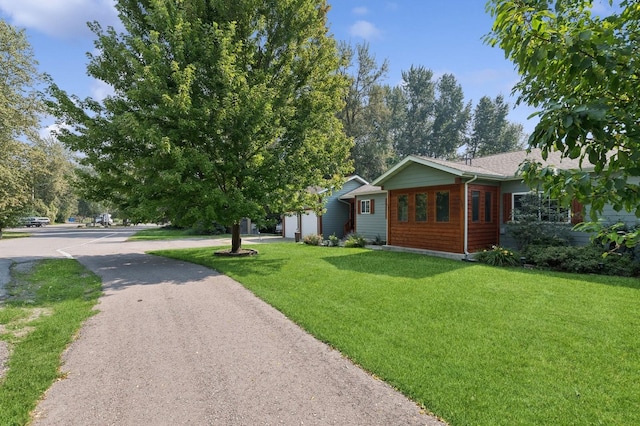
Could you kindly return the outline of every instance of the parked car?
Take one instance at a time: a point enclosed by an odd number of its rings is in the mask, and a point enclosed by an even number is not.
[[[50,219],[47,217],[26,217],[21,219],[21,222],[23,226],[30,227],[40,227],[51,224],[50,223]]]

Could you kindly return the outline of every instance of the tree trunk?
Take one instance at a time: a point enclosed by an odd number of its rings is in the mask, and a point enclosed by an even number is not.
[[[240,250],[241,246],[240,229],[240,225],[241,224],[237,223],[232,225],[232,247],[231,251],[232,253],[236,253]]]

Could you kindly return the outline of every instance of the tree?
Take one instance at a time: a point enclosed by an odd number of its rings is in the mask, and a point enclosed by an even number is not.
[[[513,61],[521,78],[513,90],[520,93],[519,101],[537,107],[540,120],[529,140],[530,147],[540,147],[544,156],[555,149],[571,159],[587,160],[595,166],[593,174],[586,170],[553,170],[534,163],[525,163],[522,167],[525,179],[530,185],[540,185],[565,203],[574,198],[589,206],[593,221],[608,203],[617,211],[626,210],[640,217],[640,120],[640,106],[638,102],[640,53],[640,9],[635,1],[624,0],[606,16],[594,14],[591,0],[524,1],[520,0],[491,0],[486,7],[495,19],[491,33],[485,38],[488,43],[503,49],[507,58]],[[637,230],[626,241],[632,245],[638,242]]]
[[[420,155],[438,158],[446,158],[454,156],[456,151],[465,141],[467,128],[470,117],[470,104],[465,105],[462,89],[452,74],[446,74],[434,82],[432,71],[421,66],[417,67],[412,66],[409,70],[402,73],[403,82],[398,91],[393,93],[392,110],[399,113],[404,120],[394,119],[394,123],[399,126],[394,143],[395,152],[400,158],[409,155]]]
[[[466,142],[467,130],[471,114],[471,103],[464,104],[464,95],[461,87],[452,74],[445,74],[437,81],[437,92],[439,95],[434,104],[434,118],[432,128],[430,157],[445,158],[454,156],[457,149]]]
[[[402,72],[403,83],[400,87],[400,91],[395,94],[395,105],[396,109],[404,108],[403,115],[405,119],[403,122],[395,122],[401,126],[394,141],[396,154],[401,158],[410,155],[428,155],[430,145],[429,140],[432,124],[435,99],[435,84],[432,79],[434,75],[432,71],[421,66],[417,67],[411,66],[409,70]]]
[[[77,198],[73,186],[75,174],[75,164],[70,154],[56,138],[49,137],[43,139],[39,138],[33,141],[29,154],[30,172],[27,181],[29,186],[31,197],[28,208],[42,215],[50,216],[54,221],[63,222],[77,210]]]
[[[28,155],[30,147],[20,138],[34,138],[37,132],[38,116],[43,110],[43,105],[34,88],[43,78],[37,71],[37,65],[31,48],[23,31],[18,31],[0,18],[0,237],[3,228],[15,224],[17,219],[23,212],[29,199],[29,188],[27,180],[29,169]]]
[[[467,145],[467,156],[473,158],[477,156],[484,156],[517,150],[523,148],[523,126],[515,123],[510,123],[507,119],[509,105],[504,100],[503,95],[499,95],[493,100],[486,96],[482,97],[475,108],[472,123],[472,133]]]
[[[241,250],[240,222],[245,216],[258,221],[268,213],[299,209],[313,201],[305,188],[314,185],[329,187],[339,185],[351,168],[348,157],[351,146],[337,117],[348,82],[338,71],[339,58],[334,40],[329,36],[325,21],[328,8],[325,0],[232,0],[211,2],[206,0],[121,0],[116,4],[125,32],[119,35],[112,27],[104,31],[96,22],[90,25],[96,36],[97,55],[90,55],[88,74],[113,86],[114,94],[100,103],[92,99],[79,100],[52,86],[52,104],[59,119],[71,127],[61,131],[60,138],[69,148],[85,153],[83,162],[94,169],[83,177],[98,199],[110,200],[120,208],[150,219],[166,217],[178,226],[214,221],[232,228],[232,253]]]
[[[349,45],[343,42],[340,46],[341,56],[345,59],[340,71],[350,82],[350,87],[345,97],[345,108],[338,114],[343,123],[346,135],[354,139],[354,145],[351,156],[353,160],[356,173],[366,179],[372,179],[383,173],[386,169],[386,162],[392,151],[389,130],[390,111],[385,102],[385,94],[388,89],[379,83],[386,76],[388,69],[388,61],[384,61],[378,66],[374,57],[369,52],[368,44],[357,45],[355,50]]]

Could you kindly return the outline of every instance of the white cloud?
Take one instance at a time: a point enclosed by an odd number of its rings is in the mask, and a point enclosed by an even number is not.
[[[356,22],[350,27],[349,31],[352,36],[360,37],[367,40],[377,39],[381,37],[381,31],[373,24],[367,21],[361,20]]]
[[[366,7],[362,6],[364,7],[357,7],[352,10],[352,12],[356,15],[365,15],[369,13],[369,11]]]
[[[113,87],[104,82],[100,80],[93,80],[91,87],[91,96],[93,99],[101,102],[108,96],[115,94]]]
[[[99,21],[103,27],[118,25],[117,14],[114,5],[116,0],[0,0],[0,11],[10,17],[13,25],[37,30],[47,35],[59,38],[89,37],[91,33],[87,26],[87,22]]]

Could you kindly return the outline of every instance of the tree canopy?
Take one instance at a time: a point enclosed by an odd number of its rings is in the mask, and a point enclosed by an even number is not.
[[[470,103],[465,105],[462,89],[452,74],[446,74],[434,81],[432,71],[422,66],[412,66],[409,70],[402,72],[403,84],[392,95],[392,111],[403,111],[398,114],[403,119],[394,121],[399,127],[395,133],[394,147],[397,155],[401,157],[409,155],[420,155],[438,158],[445,158],[454,157],[458,148],[466,142],[466,134],[468,123],[470,119]]]
[[[258,221],[268,213],[299,209],[313,201],[305,188],[315,185],[332,188],[352,169],[348,157],[351,146],[336,115],[341,108],[348,81],[339,72],[339,54],[326,26],[327,3],[323,0],[230,0],[213,2],[205,0],[119,0],[116,6],[125,31],[119,34],[113,28],[103,29],[96,22],[90,26],[97,36],[96,54],[90,56],[88,74],[113,86],[114,93],[102,102],[70,96],[53,85],[51,105],[60,121],[68,126],[61,131],[60,138],[69,148],[85,153],[83,163],[92,166],[92,173],[86,173],[83,180],[99,195],[139,218],[167,218],[176,224],[192,225],[198,222],[216,222],[233,228],[233,252],[240,249],[239,224],[244,216]]]
[[[640,108],[638,94],[640,90],[640,7],[636,1],[622,0],[606,14],[595,14],[592,0],[490,0],[486,6],[495,20],[492,30],[485,41],[503,49],[507,58],[513,61],[521,77],[514,90],[521,94],[519,100],[537,108],[540,120],[529,140],[530,147],[541,147],[544,156],[553,150],[561,152],[563,156],[583,161],[587,160],[594,165],[592,175],[589,170],[577,171],[552,170],[533,163],[523,165],[525,179],[532,185],[541,185],[558,198],[567,201],[574,198],[590,206],[591,216],[594,220],[608,203],[617,211],[626,210],[640,217]],[[634,245],[637,232],[628,239]]]
[[[23,139],[37,139],[38,114],[43,112],[43,105],[34,87],[44,78],[37,71],[37,63],[34,58],[32,50],[23,31],[19,31],[0,18],[0,237],[2,228],[14,224],[19,216],[24,212],[32,196],[28,179],[30,174],[30,147]]]
[[[359,44],[354,48],[344,42],[339,45],[344,62],[341,71],[350,81],[350,86],[345,98],[345,105],[339,116],[343,123],[346,134],[354,140],[354,145],[351,155],[353,160],[356,173],[367,180],[372,180],[386,171],[387,163],[393,156],[391,137],[391,111],[387,104],[387,95],[390,89],[381,82],[388,72],[388,61],[384,61],[379,65],[370,53],[368,44]]]
[[[523,145],[523,125],[509,122],[507,118],[509,108],[509,104],[505,102],[503,96],[499,95],[493,100],[487,96],[483,96],[477,104],[473,114],[471,134],[467,144],[467,156],[471,158],[479,157],[522,149]]]

